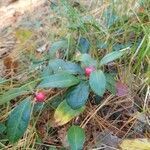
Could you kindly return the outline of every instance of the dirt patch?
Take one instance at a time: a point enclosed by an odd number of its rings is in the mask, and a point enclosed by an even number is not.
[[[18,49],[16,49],[18,42],[16,38],[16,28],[20,27],[22,24],[23,17],[24,18],[28,18],[26,17],[31,16],[28,22],[32,22],[32,19],[36,16],[38,16],[36,12],[39,11],[43,11],[44,8],[45,10],[45,5],[42,4],[45,4],[46,0],[6,0],[8,1],[3,0],[1,1],[0,2],[0,76],[1,78],[4,74],[4,69],[3,58],[8,57],[6,56],[11,55],[12,52],[19,54],[19,52],[15,52],[13,51],[18,51]],[[26,21],[27,20],[23,21],[26,22]],[[38,13],[39,15],[39,12]]]
[[[0,13],[0,30],[13,24],[14,23],[27,12],[31,12],[39,6],[45,2],[45,0],[20,0],[14,1],[10,0],[5,2],[1,2]]]

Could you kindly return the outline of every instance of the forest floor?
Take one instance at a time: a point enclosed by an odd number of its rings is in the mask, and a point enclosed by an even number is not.
[[[83,149],[94,150],[150,150],[150,144],[150,77],[150,3],[147,1],[139,1],[131,0],[125,3],[124,0],[112,2],[112,0],[101,1],[87,0],[76,1],[72,0],[68,2],[65,0],[58,1],[52,0],[26,0],[8,1],[2,0],[0,3],[0,149],[5,150],[34,149],[41,150],[70,149],[67,137],[69,127],[74,124],[79,126],[84,130],[86,137]],[[36,106],[34,96],[38,89],[34,82],[49,72],[44,70],[47,65],[51,60],[48,55],[52,48],[58,50],[55,55],[55,59],[60,59],[77,63],[76,59],[83,51],[88,49],[88,54],[97,61],[102,59],[105,55],[113,51],[127,50],[127,54],[116,60],[109,63],[101,68],[106,73],[113,74],[114,78],[103,96],[99,96],[91,92],[84,110],[81,114],[68,119],[64,114],[63,110],[59,110],[62,118],[57,118],[60,122],[55,122],[53,117],[67,90],[58,88],[42,89],[46,94],[46,101]],[[17,143],[13,144],[9,141],[8,133],[8,118],[12,111],[28,96],[32,97],[33,106],[37,107],[37,112],[32,111],[34,115],[30,119],[27,130]],[[66,38],[68,42],[64,52],[63,45],[59,45]],[[85,41],[81,43],[82,51],[78,47],[81,38]],[[23,87],[28,87],[25,85],[29,85],[27,91],[21,91]],[[66,124],[61,123],[66,120]]]

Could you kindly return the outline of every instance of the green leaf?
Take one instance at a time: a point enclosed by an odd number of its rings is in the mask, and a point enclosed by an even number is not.
[[[126,51],[116,51],[112,52],[103,57],[100,62],[100,65],[104,65],[117,59],[121,57],[125,52]]]
[[[33,109],[33,113],[35,113],[39,112],[43,109],[44,105],[45,104],[41,102],[39,103],[35,103]]]
[[[113,8],[109,6],[105,11],[104,10],[103,17],[105,19],[103,19],[105,23],[108,28],[112,26],[114,24],[115,24],[118,19],[118,17],[114,11],[114,9]]]
[[[55,59],[50,61],[48,67],[49,65],[50,69],[52,69],[54,73],[59,73],[57,72],[65,71],[71,74],[83,74],[83,69],[78,65],[69,61],[65,61],[61,59]]]
[[[81,107],[84,106],[87,101],[89,94],[89,85],[85,82],[81,82],[81,83],[73,88],[68,94],[66,98],[66,100],[69,106],[71,106],[72,109],[76,109]]]
[[[77,116],[81,113],[83,112],[84,108],[85,107],[82,107],[78,109],[75,110],[70,107],[67,103],[65,99],[64,101],[60,103],[60,104],[57,108],[54,115],[55,122],[57,126],[59,126],[63,125],[67,123],[72,119]]]
[[[49,76],[50,75],[54,74],[52,69],[49,67],[45,67],[41,73],[41,77]]]
[[[2,84],[8,81],[9,80],[3,79],[5,78],[0,77],[0,84]]]
[[[108,44],[106,42],[98,41],[97,41],[96,45],[98,49],[107,49],[108,48]]]
[[[81,37],[79,40],[78,48],[81,53],[88,53],[90,48],[90,44],[88,40],[85,38]]]
[[[124,44],[117,43],[113,46],[112,50],[113,48],[113,51],[120,51],[121,49],[125,49],[132,46],[132,42],[130,40],[129,42]]]
[[[64,39],[54,42],[49,50],[50,55],[53,56],[54,56],[57,51],[61,49],[66,49],[68,47],[68,43],[67,40]]]
[[[69,72],[67,73],[76,74],[83,74],[84,71],[83,70],[80,66],[74,63],[67,61],[69,62],[66,62],[63,68],[65,69],[63,70]]]
[[[19,105],[15,107],[9,116],[7,123],[7,132],[8,138],[11,143],[15,143],[16,142],[22,137],[26,130],[27,129],[30,118],[31,112],[31,102],[30,98],[26,98],[28,99],[23,100]]]
[[[81,127],[73,125],[74,126],[71,126],[67,132],[67,137],[69,144],[71,148],[71,150],[79,150],[83,149],[83,145],[85,141],[85,133],[83,129]]]
[[[105,91],[106,85],[106,79],[104,73],[100,70],[96,70],[98,71],[95,71],[91,73],[89,81],[91,89],[98,95],[100,96],[104,96],[103,95]]]
[[[97,64],[97,62],[92,58],[91,57],[89,54],[83,54],[79,56],[78,61],[80,61],[86,66],[96,66]]]
[[[93,97],[93,99],[96,105],[100,104],[100,102],[104,99],[100,96],[95,94]]]
[[[49,75],[51,76],[46,76],[43,80],[39,85],[38,88],[64,88],[69,87],[75,85],[79,83],[79,79],[72,75],[67,73],[58,73],[60,74]]]
[[[113,75],[111,74],[105,73],[106,81],[106,89],[111,92],[111,93],[115,95],[116,93],[116,82]]]
[[[6,130],[6,126],[2,123],[0,123],[0,134],[4,132]]]
[[[22,86],[17,88],[13,88],[3,93],[5,94],[1,95],[0,96],[0,105],[4,104],[8,102],[13,99],[14,99],[19,96],[26,94],[28,94],[32,92],[31,90],[34,89],[37,84],[37,82],[39,82],[37,79],[33,81],[25,84]]]
[[[50,146],[48,150],[58,150],[56,147],[52,146]]]
[[[64,99],[65,96],[63,96],[67,93],[62,93],[64,94],[60,94],[52,98],[50,98],[51,100],[46,103],[45,106],[45,107],[49,109],[50,107],[54,109],[56,109],[59,105]]]
[[[14,88],[9,90],[2,95],[0,95],[0,105],[4,104],[8,102],[13,99],[14,99],[19,96],[22,95],[27,94],[31,92],[31,89],[28,87],[20,88],[22,87],[18,88]]]

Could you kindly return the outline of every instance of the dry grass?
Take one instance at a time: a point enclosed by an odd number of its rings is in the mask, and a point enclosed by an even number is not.
[[[27,131],[22,139],[16,145],[6,144],[0,142],[0,146],[4,149],[12,150],[15,149],[48,149],[52,145],[61,148],[66,145],[66,131],[71,124],[78,124],[85,129],[87,138],[86,137],[85,149],[94,149],[99,140],[99,133],[106,133],[103,137],[107,136],[107,132],[113,136],[117,136],[119,142],[124,139],[129,137],[132,138],[150,138],[150,127],[149,116],[150,112],[149,108],[150,104],[150,89],[148,83],[149,77],[144,77],[146,76],[142,68],[143,62],[139,68],[141,72],[135,74],[132,69],[134,62],[138,55],[139,50],[143,45],[145,38],[134,54],[130,54],[129,58],[112,66],[118,71],[117,79],[120,80],[128,86],[130,93],[126,96],[120,98],[106,93],[101,102],[97,105],[95,104],[93,94],[89,99],[89,101],[86,107],[86,111],[80,116],[76,118],[64,126],[55,128],[51,127],[51,122],[53,114],[53,110],[45,109],[36,117],[33,120],[29,126]],[[0,14],[5,12],[5,15],[1,15],[0,20],[0,27],[8,26],[12,21],[9,17],[14,15],[14,12],[18,12],[22,14],[28,12],[25,16],[20,19],[14,27],[9,28],[10,33],[9,36],[14,37],[15,47],[13,42],[7,42],[13,44],[12,53],[10,53],[10,48],[6,41],[12,40],[3,36],[0,46],[0,54],[2,57],[1,50],[2,52],[1,45],[6,45],[6,52],[8,56],[13,58],[13,62],[17,61],[20,65],[16,74],[13,67],[6,68],[6,65],[2,67],[4,72],[3,74],[10,82],[0,88],[0,93],[2,94],[9,89],[13,87],[19,86],[19,83],[31,79],[35,79],[38,73],[34,72],[30,74],[26,66],[28,57],[33,55],[37,58],[41,58],[44,56],[36,52],[37,49],[46,43],[50,46],[53,41],[67,35],[76,36],[76,33],[68,33],[69,31],[66,27],[66,23],[68,20],[63,16],[61,17],[48,8],[49,2],[39,7],[44,1],[39,1],[35,4],[36,0],[31,4],[31,0],[25,1],[21,0],[15,4],[5,7],[0,8]],[[90,15],[95,18],[98,22],[101,22],[102,12],[106,9],[109,4],[109,1],[105,1],[102,6],[100,2],[92,0],[84,0],[80,3],[86,6],[87,11],[83,15]],[[130,16],[135,15],[130,21],[140,22],[138,15],[139,7],[137,1],[133,0],[128,2],[121,1],[115,8],[121,17],[126,14]],[[114,32],[109,32],[102,24],[101,31],[105,30],[105,33],[99,36],[100,31],[91,30],[87,33],[86,31],[85,35],[94,41],[97,37],[104,40],[106,42],[114,36],[115,39]],[[14,106],[21,101],[25,97],[20,97],[16,101],[0,107],[1,111],[0,122],[6,121],[7,117]],[[17,36],[18,30],[19,29],[32,32],[32,36],[22,42],[20,37]],[[47,105],[51,102],[52,98],[58,95],[58,91],[51,90],[46,92],[48,92]],[[139,116],[138,111],[146,120],[144,124],[139,118]],[[124,34],[128,34],[128,27],[130,23],[122,25],[127,30]],[[41,28],[36,26],[37,19],[42,24]],[[95,48],[93,44],[93,50],[92,54],[93,56],[97,55],[94,50]],[[122,37],[118,40],[124,41],[127,37]],[[143,60],[144,64],[150,58],[148,58]],[[111,149],[117,149],[114,145],[114,147],[108,146]],[[5,19],[8,19],[7,23],[3,24]],[[111,52],[112,45],[110,45],[111,48],[106,50]],[[35,7],[39,9],[33,11]],[[6,59],[6,55],[1,58]],[[104,55],[103,50],[100,54]],[[10,74],[6,73],[9,69]],[[143,26],[144,22],[139,25]],[[18,82],[14,82],[17,78]],[[34,88],[30,90],[34,92]],[[97,147],[102,145],[98,144]]]

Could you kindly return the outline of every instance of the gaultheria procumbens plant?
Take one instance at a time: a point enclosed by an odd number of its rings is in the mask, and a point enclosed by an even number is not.
[[[118,51],[114,51],[104,56],[100,61],[96,60],[93,59],[89,54],[85,53],[78,55],[75,62],[66,61],[61,59],[51,59],[48,64],[47,69],[51,70],[51,75],[49,75],[45,77],[43,77],[43,80],[39,83],[38,87],[39,89],[60,88],[67,88],[64,100],[58,107],[54,115],[55,120],[57,123],[57,125],[62,125],[66,123],[74,117],[80,113],[76,113],[78,112],[82,112],[87,101],[90,93],[91,91],[95,93],[97,95],[101,97],[103,96],[106,90],[111,91],[114,95],[115,91],[115,81],[111,74],[105,73],[103,69],[101,68],[105,68],[103,66],[113,61],[122,56],[125,52],[125,50],[122,50]],[[73,112],[70,114],[75,114],[70,116],[69,112]]]
[[[86,53],[82,53],[78,56],[74,62],[54,58],[55,52],[63,45],[64,48],[66,48],[64,45],[65,41],[60,41],[56,44],[52,45],[52,49],[50,59],[41,74],[40,79],[33,83],[33,88],[34,86],[35,91],[40,91],[46,89],[56,88],[61,89],[65,88],[66,93],[65,94],[64,99],[58,106],[55,111],[54,116],[55,122],[57,126],[66,124],[68,122],[73,118],[77,116],[82,112],[83,112],[90,93],[92,91],[97,95],[101,97],[103,96],[106,90],[107,90],[113,93],[115,92],[115,83],[111,75],[103,71],[103,66],[116,59],[122,56],[125,52],[124,50],[116,51],[110,53],[106,55],[100,60],[94,60],[90,55]],[[28,126],[29,121],[32,114],[32,107],[34,103],[31,102],[32,97],[28,97],[28,98],[24,100],[17,106],[13,109],[8,118],[7,123],[7,132],[9,141],[13,143],[18,141],[24,134]],[[21,95],[26,94],[32,94],[30,90],[31,84],[29,88],[28,84],[18,88],[12,89],[4,94],[1,98],[0,104],[3,104]],[[46,99],[45,92],[35,92],[34,95],[35,103],[43,103]],[[75,132],[73,133],[70,131],[79,130],[83,130],[77,127],[72,127],[69,131],[68,136],[69,142],[75,142],[70,140],[70,136],[77,136]],[[83,146],[82,144],[84,140],[84,133],[82,133],[83,138],[82,139],[81,146],[79,143],[79,147]],[[6,93],[11,96],[5,98]],[[37,86],[37,81],[39,82]]]

